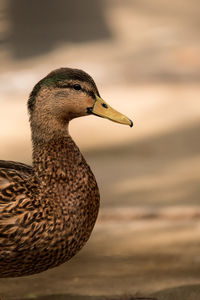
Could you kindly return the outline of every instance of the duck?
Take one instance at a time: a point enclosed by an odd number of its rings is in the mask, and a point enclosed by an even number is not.
[[[51,72],[37,83],[30,94],[28,101],[28,109],[32,141],[32,166],[17,162],[0,160],[0,278],[25,276],[38,273],[57,266],[71,259],[85,244],[90,236],[98,216],[100,197],[98,186],[95,178],[89,166],[69,133],[69,121],[79,117],[93,115],[132,127],[133,123],[129,118],[115,110],[102,99],[95,83],[91,76],[82,70],[69,68],[60,68]]]

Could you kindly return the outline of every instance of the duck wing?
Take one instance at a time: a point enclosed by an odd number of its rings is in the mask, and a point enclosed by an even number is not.
[[[0,160],[0,170],[3,169],[15,170],[16,171],[21,172],[27,175],[29,174],[31,175],[33,171],[33,170],[32,166],[27,165],[22,163],[12,161],[8,161]]]
[[[28,189],[27,183],[31,178],[33,173],[33,169],[31,166],[21,163],[10,161],[6,161],[0,160],[0,228],[3,219],[12,216],[15,212],[15,210],[9,206],[16,206],[21,204],[20,201],[21,198],[25,198],[27,193],[27,187]],[[7,215],[9,211],[10,215]]]
[[[20,236],[18,232],[20,229],[20,220],[24,218],[27,213],[28,206],[31,205],[30,200],[27,196],[27,181],[32,177],[33,171],[31,166],[16,162],[10,161],[4,161],[0,160],[0,269],[1,271],[2,259],[11,252],[13,247],[17,245],[16,241],[16,237]]]
[[[1,214],[4,213],[4,208],[12,202],[15,202],[19,197],[20,196],[24,194],[27,181],[32,175],[33,173],[33,168],[30,166],[22,163],[10,161],[6,161],[0,160],[0,224],[1,222],[1,218],[5,216]]]

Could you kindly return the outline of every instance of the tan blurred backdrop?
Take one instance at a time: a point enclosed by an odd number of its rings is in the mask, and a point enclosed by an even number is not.
[[[172,299],[170,295],[175,295],[180,286],[193,291],[192,285],[198,288],[200,276],[200,261],[198,253],[200,249],[199,197],[200,193],[200,101],[199,97],[200,89],[200,6],[198,0],[182,0],[178,1],[162,0],[56,0],[31,1],[23,0],[0,0],[0,138],[1,142],[0,158],[31,163],[31,145],[26,102],[33,85],[53,69],[61,67],[76,67],[84,70],[94,77],[103,99],[135,121],[133,129],[98,118],[90,117],[74,120],[70,126],[71,134],[85,155],[95,174],[101,191],[102,201],[100,217],[90,242],[80,254],[70,262],[56,269],[31,278],[23,279],[0,280],[0,294],[5,295],[5,299],[30,299],[31,295],[37,299],[65,299],[65,295],[74,294],[91,296],[154,293],[161,290],[160,299]],[[30,282],[34,283],[31,288],[27,286]],[[52,275],[55,279],[52,283]]]

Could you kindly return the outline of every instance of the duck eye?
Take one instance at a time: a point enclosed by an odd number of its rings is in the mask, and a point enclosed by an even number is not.
[[[81,90],[81,85],[79,84],[74,84],[73,87],[75,90]]]

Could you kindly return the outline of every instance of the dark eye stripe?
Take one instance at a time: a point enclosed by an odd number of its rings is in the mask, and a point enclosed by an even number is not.
[[[95,94],[93,91],[88,91],[84,90],[91,98],[96,99]]]
[[[57,86],[59,88],[63,88],[76,89],[73,87],[77,84],[58,83]],[[81,88],[81,92],[84,92],[85,93],[94,99],[96,99],[95,94],[93,91],[89,91],[85,89],[80,86]],[[77,85],[79,85],[78,83]]]
[[[59,88],[72,88],[73,86],[66,83],[67,84],[63,83],[58,83],[56,86]]]

